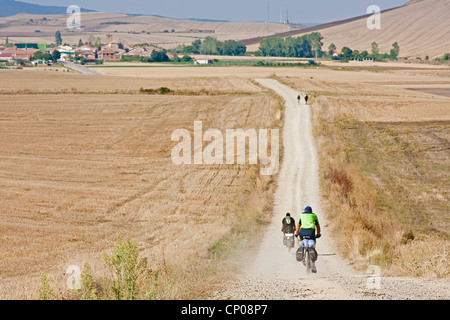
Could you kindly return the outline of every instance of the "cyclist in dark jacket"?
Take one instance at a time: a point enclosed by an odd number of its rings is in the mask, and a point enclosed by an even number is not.
[[[286,216],[283,218],[282,223],[282,227],[281,231],[283,232],[283,244],[284,242],[286,233],[295,233],[296,228],[295,224],[295,220],[290,216],[290,213],[286,213]]]

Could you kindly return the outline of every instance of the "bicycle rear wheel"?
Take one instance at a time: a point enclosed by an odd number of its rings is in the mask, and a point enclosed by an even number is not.
[[[305,253],[306,267],[306,271],[307,275],[309,275],[311,271],[311,261],[310,252],[309,248],[305,248]]]

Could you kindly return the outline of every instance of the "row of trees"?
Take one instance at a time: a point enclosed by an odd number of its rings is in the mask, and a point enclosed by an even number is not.
[[[442,56],[444,57],[439,58],[436,58],[435,61],[445,62],[450,61],[450,53],[446,53]]]
[[[175,53],[194,54],[219,55],[241,56],[246,53],[246,46],[239,43],[233,40],[227,40],[222,42],[213,37],[207,36],[202,42],[200,39],[194,40],[191,44],[187,46],[183,44],[178,46],[174,51]]]
[[[344,60],[342,61],[365,59],[381,60],[388,59],[395,60],[399,58],[400,48],[397,42],[393,43],[392,48],[389,53],[380,53],[379,45],[375,41],[371,45],[371,53],[365,50],[361,52],[358,50],[353,50],[348,47],[342,47],[341,52],[337,57],[332,55],[336,52],[336,47],[332,42],[328,48],[328,53],[326,56],[330,57],[335,60]]]
[[[160,51],[153,50],[150,56],[151,57],[146,57],[131,55],[123,55],[121,61],[126,62],[168,62],[169,60],[169,56],[168,58],[166,50]]]
[[[331,58],[337,60],[369,59],[380,60],[389,59],[396,60],[399,56],[400,48],[397,42],[394,43],[389,53],[380,53],[379,45],[375,42],[372,43],[371,48],[371,52],[354,50],[347,47],[342,48],[341,53],[337,57],[332,56],[337,52],[336,46],[332,43],[326,52],[322,50],[323,43],[322,42],[323,36],[318,32],[313,32],[313,33],[297,37],[289,37],[285,38],[277,37],[272,37],[264,38],[260,43],[259,49],[254,55],[261,56],[288,57],[309,58],[315,57],[316,58]]]
[[[323,43],[322,42],[323,37],[320,33],[316,32],[298,37],[289,37],[285,38],[277,37],[272,37],[264,38],[260,43],[259,50],[254,54],[257,56],[267,56],[290,57],[309,58],[314,57],[318,58],[323,56],[324,52],[322,50]]]
[[[37,60],[52,61],[56,62],[61,56],[60,52],[57,50],[56,50],[51,54],[47,52],[44,52],[39,50],[35,52],[32,58],[32,60]]]
[[[171,61],[169,58],[166,51],[164,51],[158,52],[154,50],[151,55],[150,57],[145,57],[133,55],[123,55],[121,61],[124,62],[166,62],[170,61],[174,62],[187,63],[194,61],[193,60],[190,56],[186,55],[180,58],[181,57],[175,56]]]

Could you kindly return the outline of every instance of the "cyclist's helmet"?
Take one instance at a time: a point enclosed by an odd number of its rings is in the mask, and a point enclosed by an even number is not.
[[[308,207],[305,207],[304,212],[308,213],[312,213],[312,208],[310,206],[306,206]]]
[[[286,216],[289,217],[290,217],[290,213],[286,213]]]

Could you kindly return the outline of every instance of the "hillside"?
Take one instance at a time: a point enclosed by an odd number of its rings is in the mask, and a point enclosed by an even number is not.
[[[67,10],[67,7],[61,6],[45,6],[23,2],[11,0],[0,0],[0,17],[5,17],[15,15],[20,13],[37,14],[65,14]],[[81,9],[82,12],[93,12],[93,10]]]
[[[95,12],[81,14],[81,20],[82,30],[67,30],[66,23],[68,15],[40,15],[20,14],[8,17],[0,18],[0,44],[8,35],[10,42],[44,42],[49,43],[54,42],[54,35],[57,30],[61,30],[64,42],[69,43],[78,43],[79,39],[87,41],[90,36],[104,38],[109,33],[114,34],[114,39],[130,44],[141,43],[149,43],[168,48],[173,48],[180,44],[190,44],[193,40],[213,36],[222,41],[230,39],[239,40],[260,36],[266,36],[305,27],[301,25],[273,23],[245,22],[206,21],[184,20],[178,20],[155,16],[133,16],[124,14]]]
[[[324,37],[323,43],[325,50],[332,42],[339,49],[345,46],[362,51],[366,50],[370,51],[371,45],[374,41],[378,43],[382,52],[389,52],[393,42],[397,42],[400,46],[400,57],[428,57],[432,58],[441,56],[450,50],[450,23],[450,1],[434,0],[414,0],[401,7],[381,13],[381,30],[368,30],[367,25],[367,15],[358,19],[332,25],[317,26],[314,30],[320,32]],[[248,45],[248,51],[254,51],[258,49],[259,43]],[[294,33],[289,34],[295,36],[303,35],[303,32]]]

